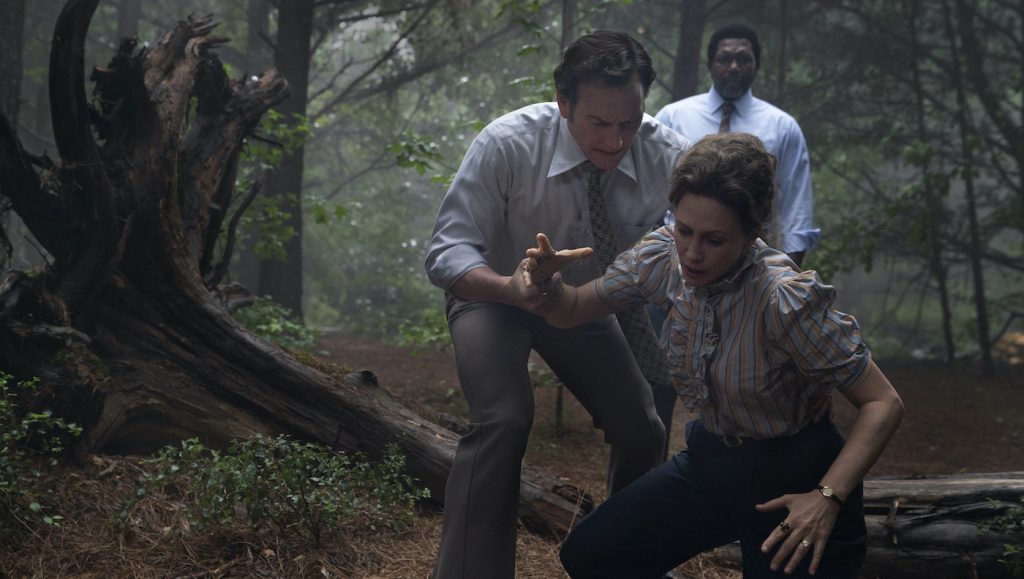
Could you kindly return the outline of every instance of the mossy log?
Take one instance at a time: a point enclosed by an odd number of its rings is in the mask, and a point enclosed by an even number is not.
[[[862,573],[863,577],[894,579],[924,579],[1010,577],[1010,568],[1003,562],[1005,546],[1024,547],[1024,527],[1020,522],[1024,517],[1024,472],[1009,472],[874,478],[865,481],[865,513],[868,531],[868,555]],[[717,549],[713,556],[719,562],[738,567],[740,562],[738,544]],[[1015,525],[1001,526],[996,523],[1008,515],[1018,521]]]

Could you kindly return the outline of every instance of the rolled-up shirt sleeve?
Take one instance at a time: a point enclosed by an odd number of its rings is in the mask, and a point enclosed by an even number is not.
[[[509,181],[511,174],[509,163],[493,136],[485,132],[478,136],[470,146],[452,183],[441,204],[427,252],[425,266],[428,277],[435,285],[447,290],[461,277],[472,269],[488,266],[484,253],[495,244],[494,236],[504,233],[507,216]]]
[[[863,339],[859,325],[855,318],[833,308],[836,293],[834,287],[822,283],[815,272],[810,271],[797,274],[778,286],[770,295],[766,314],[769,339],[806,376],[822,387],[833,387],[842,391],[857,383],[870,362],[870,352]]]

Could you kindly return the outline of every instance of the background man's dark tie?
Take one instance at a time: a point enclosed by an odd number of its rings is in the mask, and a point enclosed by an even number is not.
[[[735,104],[730,101],[724,101],[720,108],[721,112],[721,118],[718,132],[721,133],[730,131],[731,123],[731,118],[735,110]]]

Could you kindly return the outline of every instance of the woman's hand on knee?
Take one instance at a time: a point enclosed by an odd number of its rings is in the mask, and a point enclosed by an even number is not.
[[[820,563],[840,509],[836,503],[823,497],[817,490],[806,493],[785,495],[756,506],[758,512],[769,512],[785,509],[788,514],[779,525],[775,527],[762,544],[761,549],[766,555],[776,549],[770,565],[773,570],[777,570],[785,564],[784,570],[787,574],[793,572],[807,556],[811,556],[809,572],[814,575]]]

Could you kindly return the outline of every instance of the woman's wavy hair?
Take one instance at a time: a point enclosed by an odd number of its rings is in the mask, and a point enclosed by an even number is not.
[[[732,209],[746,234],[752,236],[762,235],[765,225],[770,221],[775,194],[774,173],[776,165],[776,158],[766,151],[762,142],[755,136],[744,133],[719,133],[705,136],[685,152],[673,170],[669,199],[674,208],[685,194],[701,195],[715,200]]]

